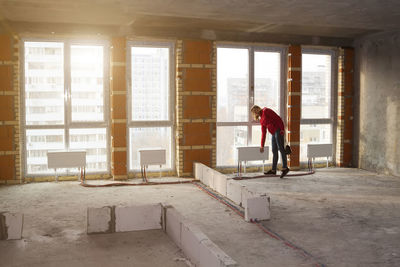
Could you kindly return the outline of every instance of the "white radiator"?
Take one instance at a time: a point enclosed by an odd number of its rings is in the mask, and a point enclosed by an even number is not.
[[[56,170],[60,168],[80,168],[84,169],[86,165],[86,151],[77,150],[71,151],[66,151],[62,150],[64,151],[48,151],[47,154],[48,168],[51,169],[55,169],[56,179],[57,182],[58,180],[57,174]]]
[[[238,173],[240,173],[240,167],[242,162],[252,161],[256,161],[259,160],[263,161],[263,172],[264,170],[264,161],[269,159],[269,147],[267,146],[264,147],[264,151],[262,154],[260,151],[260,147],[258,146],[248,146],[246,147],[237,147],[238,151]],[[246,170],[246,163],[245,165],[245,172]]]
[[[140,164],[141,166],[156,165],[162,165],[166,164],[166,150],[164,149],[140,149],[139,152]]]
[[[329,165],[329,157],[332,157],[333,153],[333,148],[332,144],[308,144],[307,147],[307,156],[308,158],[309,170],[311,170],[313,169],[312,164],[313,159],[315,158],[322,157],[326,157],[327,159],[327,168]]]
[[[308,144],[307,149],[307,156],[308,158],[327,157],[331,157],[332,155],[332,144]]]
[[[165,164],[166,164],[166,150],[164,149],[140,149],[139,152],[139,159],[141,168],[141,172],[143,180],[147,181],[146,173],[146,169],[148,165],[159,165],[160,167],[160,178],[161,176],[161,166]]]

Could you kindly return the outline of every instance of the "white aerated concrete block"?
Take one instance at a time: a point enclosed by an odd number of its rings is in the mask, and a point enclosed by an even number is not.
[[[249,198],[247,200],[247,207],[245,207],[245,220],[248,222],[252,220],[266,220],[270,219],[270,198],[266,196],[261,196],[263,197],[259,197]]]
[[[202,241],[206,239],[208,239],[206,235],[200,231],[200,229],[189,222],[185,221],[182,222],[181,242],[183,253],[188,257],[192,264],[196,266],[198,266],[200,262],[200,246]]]
[[[238,182],[232,179],[231,179],[227,181],[227,197],[231,200],[238,205],[242,205],[242,191],[245,187]]]
[[[134,231],[156,229],[162,229],[162,223],[161,225],[162,215],[162,208],[161,204],[151,204],[153,205],[148,205],[125,207],[115,207],[115,228],[116,232]]]
[[[208,239],[204,239],[206,240],[201,241],[200,248],[200,261],[199,266],[202,267],[223,267],[221,266],[227,267],[231,267],[238,266],[236,262],[223,251],[214,243],[210,240]]]
[[[215,190],[222,195],[227,196],[227,182],[228,178],[226,175],[219,173],[218,173],[214,175],[214,182]]]
[[[202,183],[203,177],[203,171],[204,165],[200,163],[195,162],[193,167],[194,169],[194,175],[195,179],[200,180]]]
[[[250,191],[247,187],[243,187],[245,188],[242,188],[242,207],[245,208],[247,207],[247,199],[251,198],[260,197],[266,197],[268,196],[264,193],[260,193],[252,191]]]
[[[13,240],[20,239],[22,238],[23,220],[23,214],[21,213],[15,213],[3,212],[5,213],[0,213],[0,240]]]
[[[181,231],[183,218],[181,214],[174,208],[173,207],[169,207],[167,208],[166,209],[166,233],[174,242],[177,246],[181,248]]]
[[[212,188],[212,187],[214,183],[214,170],[205,166],[203,168],[203,180],[202,182],[207,186]]]
[[[87,232],[88,234],[99,233],[109,233],[113,232],[113,227],[114,222],[112,222],[112,207],[104,207],[100,208],[88,208],[87,211]]]

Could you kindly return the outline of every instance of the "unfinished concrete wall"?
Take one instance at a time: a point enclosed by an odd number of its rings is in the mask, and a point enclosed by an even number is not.
[[[373,35],[366,37],[355,42],[356,52],[356,66],[357,72],[356,81],[355,130],[355,143],[353,147],[358,156],[355,159],[357,166],[364,169],[400,176],[400,59],[400,31],[388,33]]]

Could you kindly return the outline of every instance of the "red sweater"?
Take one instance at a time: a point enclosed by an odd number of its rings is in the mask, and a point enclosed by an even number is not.
[[[285,127],[284,129],[284,124],[280,116],[278,115],[272,110],[268,108],[263,108],[260,120],[261,128],[262,130],[261,147],[264,147],[266,135],[266,128],[273,135],[278,129],[280,130],[280,134],[283,135],[284,133]]]

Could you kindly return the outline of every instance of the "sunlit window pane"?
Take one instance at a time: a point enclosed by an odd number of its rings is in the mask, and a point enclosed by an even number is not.
[[[162,169],[168,169],[172,168],[172,144],[171,133],[172,135],[171,127],[148,127],[144,128],[129,128],[130,144],[130,170],[140,170],[139,154],[139,150],[148,148],[153,149],[166,149],[166,165],[162,165]],[[160,170],[159,166],[148,165],[148,170]]]
[[[104,73],[103,62],[103,46],[89,46],[73,45],[71,48],[71,97],[72,119],[74,121],[104,121],[104,81],[103,77]]]
[[[331,124],[302,124],[300,127],[300,161],[307,161],[307,144],[332,144],[332,128]]]
[[[331,55],[307,54],[302,54],[302,119],[325,118],[331,118],[331,112]]]
[[[217,71],[218,75],[217,80],[218,92],[217,103],[218,101],[217,110],[217,122],[243,122],[248,121],[249,97],[249,53],[247,49],[225,48],[217,48]]]
[[[63,43],[53,42],[25,42],[25,66],[24,70],[25,74],[25,111],[26,125],[58,125],[64,123],[64,47]]]
[[[237,165],[237,147],[243,146],[247,146],[247,126],[218,126],[217,129],[217,166],[232,166]]]
[[[104,95],[104,67],[103,63],[104,55],[104,45],[70,45],[66,42],[24,42],[25,82],[25,111],[26,122],[24,126],[26,145],[26,167],[25,171],[26,175],[39,174],[53,174],[54,170],[47,170],[47,151],[54,150],[67,151],[71,149],[85,150],[87,154],[87,161],[86,170],[89,172],[108,171],[107,154],[107,132],[106,128],[71,129],[71,121],[92,122],[91,126],[103,127],[105,118],[104,113],[105,100]],[[78,169],[62,169],[57,169],[57,173],[63,175],[73,173]],[[65,131],[68,131],[69,139],[66,143]],[[67,79],[63,78],[65,73],[71,74]]]
[[[107,171],[107,147],[106,128],[87,128],[85,129],[70,129],[69,133],[70,141],[70,148],[78,150],[86,150],[86,171],[92,172]]]
[[[44,130],[26,130],[26,158],[27,172],[31,174],[48,173],[54,173],[54,170],[47,168],[47,153],[48,151],[64,149],[64,129],[46,129]]]
[[[254,52],[254,76],[255,76],[254,80],[255,84],[254,93],[254,104],[258,105],[261,107],[267,107],[275,110],[279,114],[280,85],[280,53],[276,52]]]
[[[169,63],[169,48],[149,47],[131,47],[131,82],[132,86],[131,111],[132,120],[137,121],[144,121],[165,120],[169,119]]]

